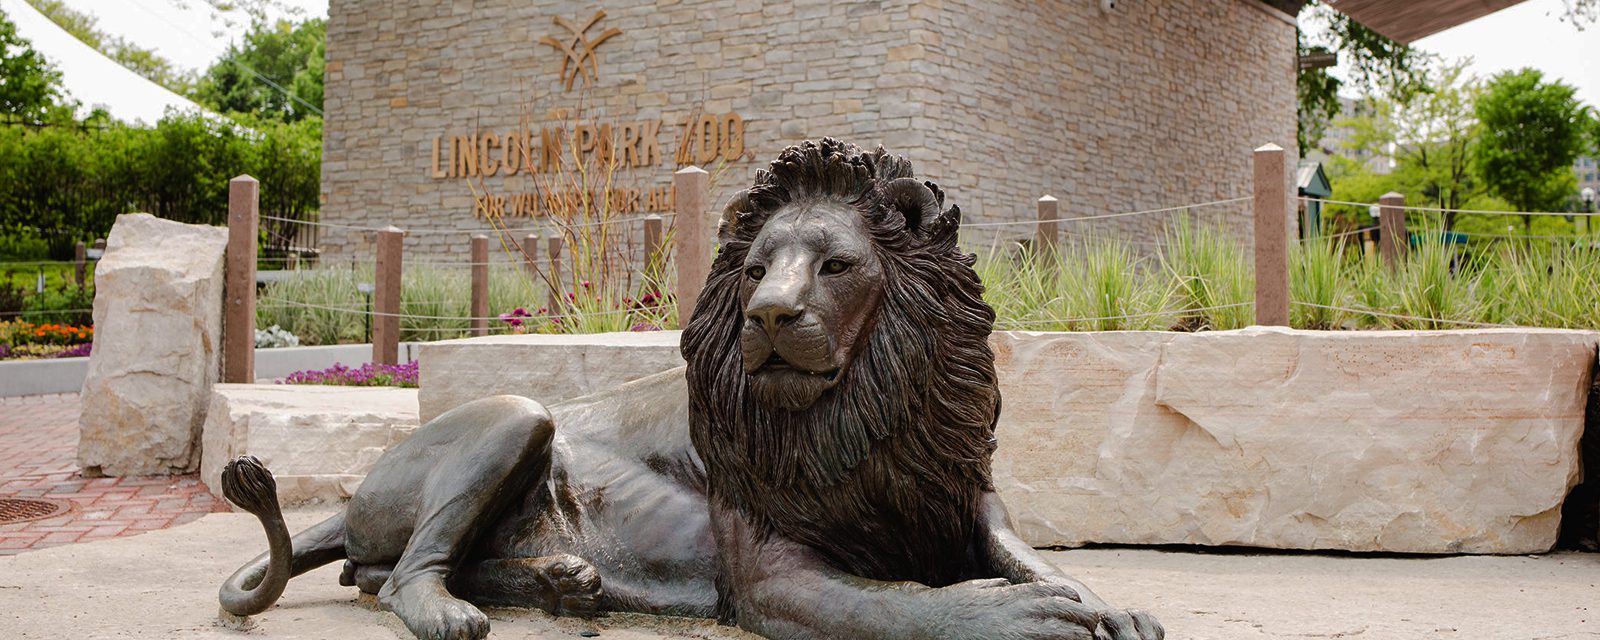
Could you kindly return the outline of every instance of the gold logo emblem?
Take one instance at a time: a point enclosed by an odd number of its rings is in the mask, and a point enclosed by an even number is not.
[[[598,59],[594,50],[603,42],[622,33],[620,29],[614,27],[606,30],[593,40],[589,40],[586,34],[593,26],[605,17],[605,11],[599,10],[581,28],[562,17],[554,17],[554,23],[570,31],[570,41],[565,41],[549,36],[541,37],[540,42],[551,46],[564,53],[561,74],[567,92],[571,90],[579,76],[584,77],[585,82],[592,86],[598,75]]]

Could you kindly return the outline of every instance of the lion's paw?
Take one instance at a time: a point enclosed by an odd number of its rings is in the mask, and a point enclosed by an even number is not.
[[[539,575],[550,585],[550,613],[558,615],[571,615],[586,616],[594,614],[598,608],[602,592],[600,574],[589,562],[568,553],[531,559],[538,564]]]
[[[490,626],[488,617],[471,604],[451,596],[441,583],[426,581],[404,586],[394,593],[380,596],[380,603],[399,617],[419,640],[480,640],[488,635]]]

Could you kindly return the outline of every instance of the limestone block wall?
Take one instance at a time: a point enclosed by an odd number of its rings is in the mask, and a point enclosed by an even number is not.
[[[1579,442],[1600,333],[1556,330],[1322,332],[1257,327],[1226,332],[996,332],[991,339],[1004,400],[998,428],[993,479],[1024,539],[1037,546],[1093,543],[1217,545],[1419,553],[1536,553],[1550,549],[1558,534],[1561,505],[1580,475]],[[419,403],[424,421],[466,401],[509,392],[552,404],[680,365],[676,331],[647,334],[491,337],[433,343],[422,348]]]
[[[663,162],[621,171],[617,183],[668,186],[681,122],[692,113],[739,113],[745,124],[743,155],[717,171],[714,198],[718,206],[784,146],[826,134],[907,155],[977,222],[1030,219],[1034,200],[1047,192],[1062,199],[1064,215],[1098,214],[1215,200],[1249,193],[1249,150],[1269,141],[1293,150],[1295,122],[1293,22],[1256,0],[1179,0],[1123,3],[1108,13],[1089,0],[1062,3],[886,0],[867,2],[727,0],[688,1],[618,0],[581,8],[556,0],[451,2],[332,0],[329,10],[322,220],[358,228],[397,224],[414,232],[405,242],[413,256],[466,255],[465,232],[490,228],[473,217],[472,193],[513,193],[537,187],[526,174],[475,179],[432,177],[435,138],[485,130],[500,133],[573,121],[617,122],[658,121]],[[540,39],[564,34],[555,17],[583,24],[597,7],[607,12],[588,37],[614,27],[623,31],[594,47],[594,82],[564,89],[562,53]],[[322,236],[328,260],[371,259],[371,233],[328,227]],[[1157,219],[1139,217],[1099,228],[1136,239],[1154,233]],[[1028,234],[1026,227],[969,233],[971,245]],[[1244,227],[1243,206],[1236,205],[1212,216]],[[539,220],[511,218],[509,227],[541,226]]]

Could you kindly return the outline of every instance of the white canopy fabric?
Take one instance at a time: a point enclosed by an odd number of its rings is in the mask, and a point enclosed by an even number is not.
[[[83,104],[84,110],[98,106],[107,110],[113,118],[129,123],[140,122],[151,125],[157,122],[169,106],[183,110],[208,112],[194,102],[127,69],[80,41],[22,0],[0,0],[0,9],[17,27],[18,35],[31,43],[32,47],[50,61],[61,74],[61,83],[66,92]]]

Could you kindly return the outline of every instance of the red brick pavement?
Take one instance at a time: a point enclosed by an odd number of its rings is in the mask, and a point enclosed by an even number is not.
[[[0,555],[9,555],[32,549],[136,534],[190,522],[209,512],[230,510],[224,502],[213,499],[196,475],[111,478],[82,478],[76,460],[80,403],[77,395],[0,398],[0,497],[38,497],[71,502],[71,511],[45,519],[0,525]]]

